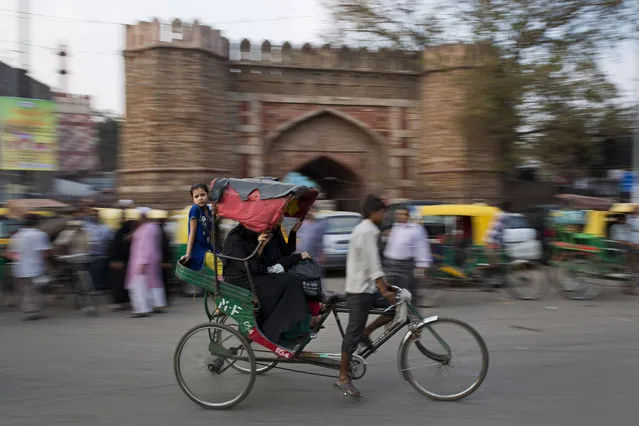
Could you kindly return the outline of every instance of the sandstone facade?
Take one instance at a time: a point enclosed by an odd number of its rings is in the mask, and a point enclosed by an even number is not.
[[[268,41],[253,47],[247,39],[236,49],[217,31],[196,22],[188,26],[176,20],[168,27],[156,21],[127,26],[125,58],[126,86],[126,115],[118,175],[118,196],[156,207],[179,208],[188,203],[188,188],[193,182],[210,182],[215,176],[246,176],[269,175],[280,177],[297,170],[321,183],[330,197],[344,200],[341,207],[357,209],[358,201],[367,192],[378,192],[390,198],[436,199],[460,202],[477,200],[496,201],[501,195],[496,153],[488,141],[467,141],[458,127],[463,118],[465,94],[460,80],[468,68],[482,64],[476,46],[465,45],[443,46],[420,52],[410,52],[322,47],[272,46]]]

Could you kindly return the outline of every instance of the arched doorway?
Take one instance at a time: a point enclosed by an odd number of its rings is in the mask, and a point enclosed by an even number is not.
[[[335,205],[338,210],[359,211],[360,207],[362,188],[362,184],[359,178],[352,170],[327,156],[320,156],[302,165],[296,171],[317,183],[320,187],[326,199],[334,201]]]
[[[338,209],[358,211],[361,199],[368,192],[380,192],[388,182],[388,157],[385,153],[385,143],[382,137],[354,118],[342,112],[329,109],[323,109],[312,112],[285,124],[267,138],[264,148],[267,155],[266,174],[283,178],[287,173],[295,171],[312,179],[323,188],[328,198],[336,200]]]

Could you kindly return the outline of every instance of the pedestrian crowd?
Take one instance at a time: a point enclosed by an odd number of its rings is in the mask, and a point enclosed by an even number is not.
[[[77,207],[69,216],[54,220],[43,220],[35,214],[26,214],[19,230],[12,235],[3,255],[10,260],[10,270],[6,271],[3,286],[3,300],[5,307],[20,307],[26,319],[37,319],[45,316],[48,297],[70,292],[74,295],[76,307],[89,314],[95,313],[94,296],[107,295],[110,299],[109,309],[114,310],[131,310],[134,317],[142,317],[154,312],[160,312],[167,306],[169,281],[173,265],[171,246],[164,219],[154,220],[149,218],[150,208],[138,207],[139,217],[134,219],[124,213],[132,202],[123,201],[119,204],[121,216],[115,233],[105,224],[100,222],[99,210],[86,205]]]

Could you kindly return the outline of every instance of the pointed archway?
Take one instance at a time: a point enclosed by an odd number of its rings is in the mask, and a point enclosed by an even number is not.
[[[359,211],[360,207],[362,188],[362,183],[356,173],[348,167],[327,156],[319,156],[296,169],[295,171],[309,178],[317,183],[321,188],[326,198],[334,202],[338,210],[355,211]]]
[[[322,109],[302,116],[282,126],[266,140],[264,148],[268,159],[265,173],[282,178],[290,171],[296,171],[314,180],[324,188],[328,196],[338,202],[339,208],[357,211],[362,197],[368,192],[382,193],[388,182],[389,167],[384,140],[381,136],[355,119],[342,112],[329,109]]]

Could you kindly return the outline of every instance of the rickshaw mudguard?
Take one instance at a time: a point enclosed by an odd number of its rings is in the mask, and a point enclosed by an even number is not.
[[[249,339],[264,347],[268,349],[274,353],[280,358],[287,359],[285,360],[291,359],[294,355],[294,353],[287,349],[277,345],[264,336],[258,328],[257,325],[250,330],[248,334]]]
[[[422,328],[427,325],[437,321],[439,318],[438,314],[430,317],[425,318],[415,325],[410,328],[404,335],[399,346],[398,350],[398,354],[397,361],[399,365],[399,370],[403,377],[407,382],[409,379],[409,370],[404,369],[401,365],[401,351],[412,337],[418,334]]]

